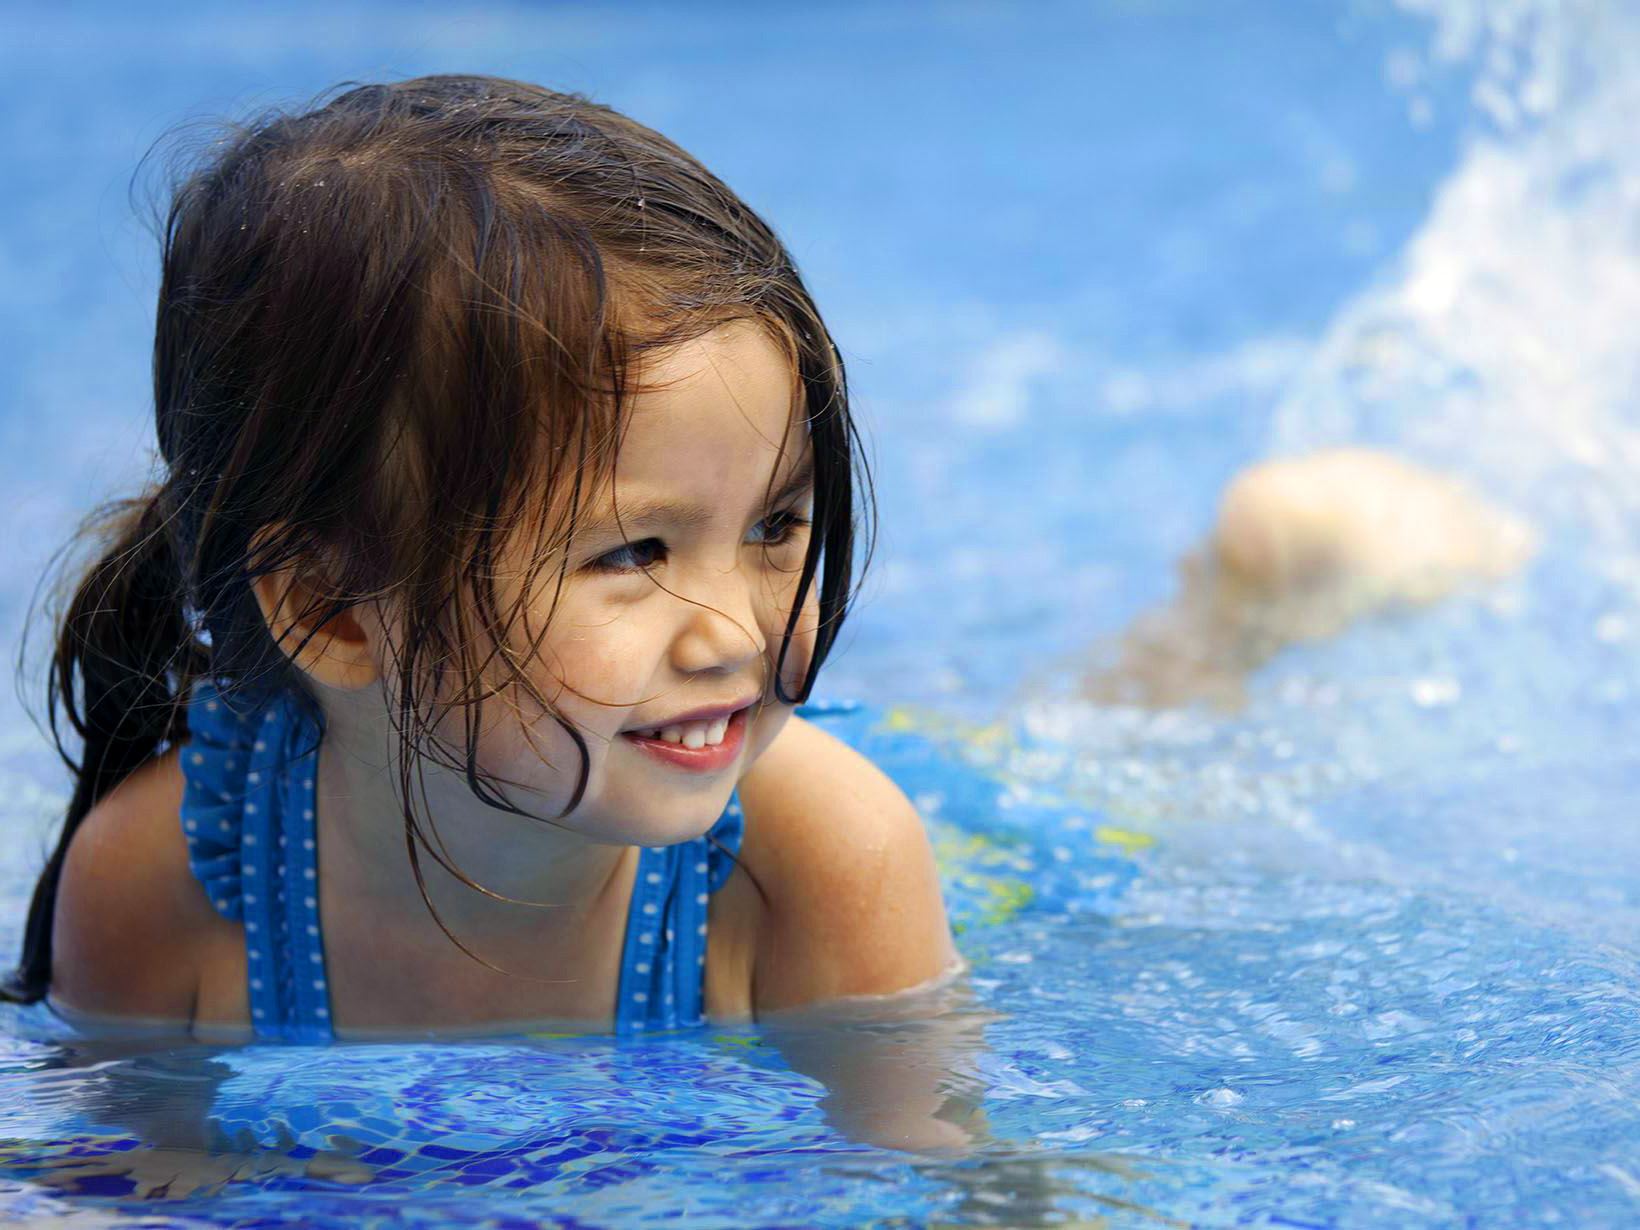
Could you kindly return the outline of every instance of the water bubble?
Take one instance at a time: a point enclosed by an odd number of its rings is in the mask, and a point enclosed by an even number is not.
[[[1461,695],[1461,687],[1455,679],[1443,676],[1431,676],[1418,679],[1411,684],[1410,693],[1415,704],[1421,708],[1431,708],[1447,706],[1457,701]]]
[[[1620,613],[1612,612],[1601,616],[1594,625],[1594,635],[1597,640],[1606,644],[1614,644],[1627,639],[1631,632],[1631,626],[1627,618]]]

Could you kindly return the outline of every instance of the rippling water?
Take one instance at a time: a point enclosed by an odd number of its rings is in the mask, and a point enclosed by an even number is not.
[[[129,217],[124,182],[148,142],[175,119],[301,95],[341,78],[477,67],[585,89],[678,137],[765,210],[792,243],[843,345],[876,446],[885,538],[866,598],[828,687],[866,700],[849,728],[909,789],[933,827],[972,979],[941,1016],[891,1025],[839,1022],[794,1038],[772,1030],[705,1030],[637,1044],[558,1038],[305,1049],[94,1045],[39,1012],[6,1014],[0,1034],[0,1207],[9,1218],[154,1224],[793,1225],[1629,1225],[1640,1219],[1640,775],[1639,437],[1640,156],[1633,144],[1640,24],[1621,6],[1508,0],[1322,5],[1231,3],[855,6],[758,15],[730,4],[647,9],[372,6],[259,16],[211,8],[0,15],[0,132],[12,169],[0,216],[3,473],[13,500],[0,606],[10,644],[43,559],[90,500],[140,480],[152,251]],[[1494,590],[1288,651],[1257,673],[1237,715],[1090,707],[1066,685],[1085,653],[1172,590],[1172,562],[1202,536],[1225,478],[1258,456],[1344,442],[1376,444],[1455,471],[1536,525],[1546,545],[1529,572]],[[947,1117],[980,1140],[968,1155],[914,1156],[858,1142],[820,1083],[791,1069],[802,1047],[837,1067],[876,1047],[951,1072]],[[38,735],[10,703],[0,718],[0,940],[10,947],[63,785]]]

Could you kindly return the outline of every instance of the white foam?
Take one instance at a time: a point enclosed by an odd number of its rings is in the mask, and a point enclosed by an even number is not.
[[[1434,21],[1429,61],[1472,63],[1476,119],[1457,167],[1436,193],[1430,213],[1381,282],[1345,305],[1286,392],[1274,420],[1274,452],[1299,451],[1348,441],[1381,444],[1469,474],[1502,497],[1581,533],[1603,571],[1635,581],[1634,538],[1640,504],[1640,435],[1635,408],[1640,368],[1640,147],[1632,139],[1632,118],[1640,109],[1640,14],[1615,6],[1523,0],[1403,0],[1403,6]],[[1385,70],[1392,83],[1418,97],[1424,70],[1403,50]]]

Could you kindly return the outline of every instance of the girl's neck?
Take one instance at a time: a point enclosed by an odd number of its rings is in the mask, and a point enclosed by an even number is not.
[[[560,826],[500,811],[475,797],[460,773],[430,761],[411,777],[417,822],[428,842],[473,881],[497,895],[519,902],[553,903],[545,907],[504,902],[462,884],[423,846],[418,853],[427,893],[442,920],[459,938],[482,951],[485,937],[503,941],[524,932],[538,936],[565,928],[580,930],[612,905],[611,895],[637,848],[595,842]],[[339,873],[385,922],[427,914],[409,858],[399,786],[398,735],[380,725],[384,699],[375,687],[325,695],[327,726],[319,754],[316,809],[322,874]]]

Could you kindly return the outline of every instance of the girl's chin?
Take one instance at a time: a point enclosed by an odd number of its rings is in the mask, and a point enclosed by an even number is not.
[[[726,793],[714,807],[703,800],[675,801],[672,807],[659,806],[627,809],[617,818],[612,816],[608,825],[597,825],[597,831],[581,830],[599,843],[653,847],[671,846],[696,839],[707,833],[723,814],[728,801]]]

